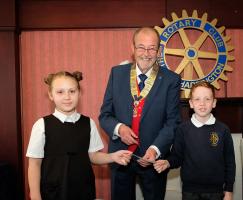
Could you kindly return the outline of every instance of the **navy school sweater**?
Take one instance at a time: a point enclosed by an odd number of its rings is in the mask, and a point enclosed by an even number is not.
[[[218,192],[227,191],[232,192],[235,179],[235,160],[233,142],[230,131],[226,125],[217,120],[214,125],[205,125],[198,128],[190,120],[183,123],[178,127],[171,153],[168,159],[171,168],[181,167],[182,190],[185,192]]]

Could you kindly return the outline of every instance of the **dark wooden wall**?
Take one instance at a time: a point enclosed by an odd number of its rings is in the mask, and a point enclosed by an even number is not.
[[[0,82],[0,89],[1,93],[0,102],[0,120],[1,124],[0,129],[0,160],[1,166],[11,178],[11,188],[8,188],[9,192],[8,193],[8,198],[14,198],[18,196],[21,200],[23,196],[22,171],[22,159],[21,130],[20,126],[21,122],[20,115],[20,106],[19,71],[19,64],[18,60],[19,56],[18,47],[18,37],[16,23],[15,0],[7,0],[5,1],[0,1]],[[5,172],[0,171],[2,176]],[[1,188],[1,191],[5,188]]]
[[[21,29],[26,29],[65,28],[109,28],[139,27],[143,26],[162,25],[161,17],[171,18],[171,12],[181,13],[181,9],[186,9],[190,14],[195,9],[200,11],[200,15],[207,11],[209,16],[217,18],[221,17],[219,25],[223,25],[229,28],[242,28],[243,14],[243,3],[239,0],[188,0],[125,0],[59,0],[55,1],[51,0],[19,0],[19,20]]]
[[[243,133],[243,98],[217,98],[217,103],[216,108],[214,108],[212,112],[217,119],[228,125],[232,133]],[[193,110],[189,108],[189,104],[187,99],[181,99],[180,106],[181,104],[181,114],[183,121],[186,120],[190,119],[191,115],[193,114]]]
[[[18,199],[22,199],[21,189],[22,185],[22,167],[21,136],[20,92],[19,81],[20,72],[19,59],[19,32],[23,30],[61,29],[100,28],[122,28],[159,25],[163,25],[161,19],[164,16],[170,20],[172,10],[179,14],[182,9],[186,9],[189,14],[195,9],[200,10],[199,14],[207,12],[210,17],[220,18],[219,26],[221,24],[229,28],[243,28],[243,7],[242,0],[196,0],[149,0],[79,0],[16,0],[0,0],[0,78],[1,82],[0,87],[1,91],[0,106],[0,119],[1,123],[0,130],[0,160],[4,160],[12,165],[17,175],[18,191]],[[235,126],[236,120],[241,120],[241,125],[242,123],[242,109],[236,118],[240,118],[235,120],[229,119],[232,123],[232,127],[238,127],[235,132],[242,131],[242,126]],[[232,112],[231,108],[225,108]],[[220,116],[220,111],[216,114]],[[238,101],[242,102],[242,98]],[[225,105],[223,109],[228,106]]]
[[[13,0],[5,1],[1,0],[0,3],[0,23],[1,31],[5,29],[7,29],[6,30],[15,28],[16,25],[15,20],[15,1]]]
[[[166,12],[168,18],[171,12],[180,13],[182,9],[186,9],[187,11],[191,13],[194,9],[201,11],[199,12],[200,16],[205,12],[208,13],[208,16],[220,19],[218,25],[220,26],[224,26],[228,28],[243,28],[243,22],[242,24],[243,16],[243,4],[242,0],[195,0],[197,1],[189,0],[167,0],[166,2],[167,7]]]
[[[28,1],[26,0],[21,2],[20,7],[20,25],[22,29],[49,28],[99,28],[117,28],[147,26],[151,26],[151,24],[161,24],[161,16],[164,16],[165,12],[165,0],[110,0],[88,0],[76,1],[78,0],[50,1],[46,0],[40,1]]]

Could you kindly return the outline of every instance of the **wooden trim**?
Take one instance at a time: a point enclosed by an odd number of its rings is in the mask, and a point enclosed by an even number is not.
[[[192,11],[194,10],[198,10],[198,17],[201,18],[204,12],[208,14],[208,21],[210,22],[215,18],[219,19],[218,20],[217,26],[224,26],[227,28],[243,28],[243,14],[242,9],[243,11],[243,5],[241,1],[239,0],[205,0],[182,0],[184,1],[178,0],[167,0],[167,12],[165,17],[167,17],[170,21],[171,19],[171,13],[174,12],[179,16],[177,17],[181,17],[182,13],[182,9],[184,9],[188,12],[188,16],[192,16]]]
[[[19,17],[21,29],[48,29],[52,28],[56,29],[63,28],[69,28],[73,29],[78,28],[120,28],[129,27],[152,26],[162,24],[162,17],[165,16],[165,0],[149,0],[151,1],[143,0],[119,0],[115,1],[111,0],[101,1],[96,0],[90,1],[51,1],[42,0],[38,1],[22,1],[20,5],[20,13]]]
[[[0,1],[0,30],[4,29],[4,30],[8,29],[7,30],[11,29],[11,30],[16,26],[15,19],[15,0],[6,0],[4,1]]]

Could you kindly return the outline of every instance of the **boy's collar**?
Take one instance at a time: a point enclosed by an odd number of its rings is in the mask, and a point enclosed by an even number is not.
[[[215,118],[212,113],[211,114],[208,120],[204,123],[201,122],[196,119],[195,114],[193,114],[191,118],[191,122],[197,127],[198,127],[198,128],[203,126],[204,125],[210,125],[215,124],[216,119]]]

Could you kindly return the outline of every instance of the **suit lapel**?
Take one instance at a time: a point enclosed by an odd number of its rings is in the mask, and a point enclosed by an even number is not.
[[[133,109],[133,100],[130,89],[130,85],[128,86],[129,88],[127,91],[128,91],[128,95],[125,97],[129,97],[127,98],[126,99],[127,102],[124,102],[125,105],[127,105],[127,109],[126,113],[127,111],[127,116],[129,120],[130,123],[132,121]],[[129,82],[130,83],[130,79]]]
[[[152,103],[152,101],[154,97],[157,92],[157,91],[162,83],[163,75],[161,69],[159,69],[157,76],[153,85],[148,95],[145,100],[145,103],[143,108],[141,120],[142,120]]]

